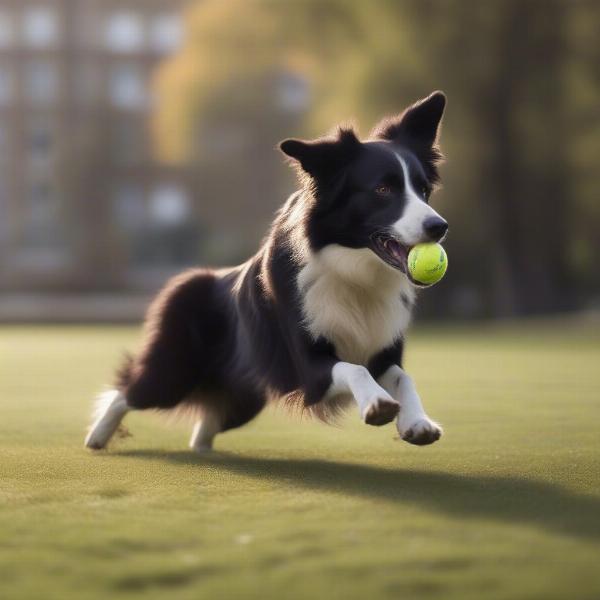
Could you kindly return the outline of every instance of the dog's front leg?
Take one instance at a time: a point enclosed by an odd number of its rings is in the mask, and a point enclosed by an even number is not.
[[[403,440],[416,445],[426,445],[437,441],[441,436],[443,431],[440,425],[431,420],[425,412],[413,381],[409,375],[398,365],[392,365],[379,380],[381,384],[400,404],[400,410],[396,423],[398,431]]]
[[[358,405],[361,416],[365,423],[372,425],[383,425],[392,421],[398,413],[400,406],[398,402],[376,382],[366,367],[340,361],[333,366],[331,374],[332,382],[327,394],[331,397],[339,394],[352,394]]]

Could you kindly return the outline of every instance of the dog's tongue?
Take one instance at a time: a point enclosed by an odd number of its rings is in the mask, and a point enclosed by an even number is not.
[[[386,248],[388,252],[394,256],[394,258],[400,262],[402,262],[406,259],[407,255],[406,249],[401,244],[394,240],[388,240],[386,244]]]

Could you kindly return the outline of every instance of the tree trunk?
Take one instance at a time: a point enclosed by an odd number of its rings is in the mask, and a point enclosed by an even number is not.
[[[494,248],[492,289],[493,295],[493,312],[498,316],[556,311],[570,307],[573,301],[567,294],[568,288],[566,206],[566,181],[565,132],[560,129],[563,116],[560,78],[563,13],[564,8],[560,0],[549,0],[543,3],[532,0],[512,0],[505,3],[500,15],[503,20],[498,32],[498,46],[499,66],[494,83],[487,91],[482,108],[482,124],[485,135],[489,136],[492,152],[482,179],[482,191],[487,197],[489,235]],[[532,113],[524,112],[526,106],[535,106]]]

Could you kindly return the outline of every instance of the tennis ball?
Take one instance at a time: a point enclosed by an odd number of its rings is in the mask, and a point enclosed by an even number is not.
[[[444,249],[440,244],[434,243],[422,243],[414,246],[410,251],[408,257],[408,267],[411,277],[416,281],[420,283],[430,285],[436,283],[442,279],[447,269],[448,262],[446,253]]]

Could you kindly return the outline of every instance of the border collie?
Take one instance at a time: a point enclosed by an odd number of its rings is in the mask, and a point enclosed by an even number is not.
[[[365,424],[381,426],[394,420],[402,440],[423,446],[439,439],[443,429],[426,415],[414,383],[402,367],[404,339],[419,284],[412,280],[407,270],[407,255],[413,244],[443,240],[449,225],[429,204],[430,193],[439,180],[437,167],[442,157],[436,140],[446,101],[443,93],[436,92],[406,109],[400,116],[382,121],[366,141],[360,141],[352,128],[340,128],[334,135],[312,141],[284,140],[279,147],[298,171],[300,188],[284,203],[258,253],[239,267],[220,270],[194,269],[172,279],[151,305],[146,319],[144,344],[137,356],[129,357],[118,373],[115,389],[100,396],[94,422],[84,443],[91,449],[104,448],[129,410],[193,408],[198,416],[189,446],[199,452],[211,449],[215,435],[246,424],[262,410],[269,398],[277,397],[299,405],[327,422],[354,400]]]

